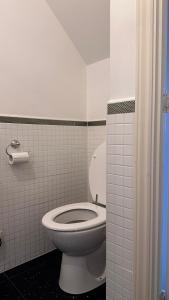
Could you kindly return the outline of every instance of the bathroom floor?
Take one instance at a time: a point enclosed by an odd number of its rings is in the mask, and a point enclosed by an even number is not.
[[[79,296],[75,295],[71,295],[67,294],[60,290],[58,284],[59,272],[60,268],[61,256],[60,252],[56,250],[50,253],[33,260],[8,271],[0,275],[0,300],[22,300],[20,299],[29,300],[51,300],[55,299],[62,300],[106,300],[106,290],[105,285],[93,291]]]

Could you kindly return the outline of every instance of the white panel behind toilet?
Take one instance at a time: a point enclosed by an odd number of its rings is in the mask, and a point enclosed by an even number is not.
[[[98,195],[98,203],[105,205],[106,203],[106,142],[103,142],[102,144],[97,147],[92,156],[92,157],[89,169],[89,180],[90,190],[92,197],[95,202],[96,198],[96,195]]]

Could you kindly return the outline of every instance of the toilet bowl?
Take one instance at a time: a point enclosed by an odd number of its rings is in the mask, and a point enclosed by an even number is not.
[[[88,202],[76,203],[66,205],[54,209],[45,214],[42,220],[42,224],[47,230],[49,236],[55,247],[62,251],[62,259],[59,283],[61,289],[70,294],[81,294],[96,288],[105,282],[105,248],[106,226],[106,214],[105,201],[106,197],[105,184],[105,152],[105,143],[100,145],[92,157],[89,172],[90,189],[92,197],[97,199],[97,204]]]

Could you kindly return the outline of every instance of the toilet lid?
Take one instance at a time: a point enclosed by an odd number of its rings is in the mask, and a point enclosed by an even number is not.
[[[103,142],[102,144],[98,146],[94,152],[90,163],[89,172],[89,181],[90,189],[93,200],[94,202],[96,198],[96,195],[98,195],[98,203],[105,205],[106,205],[106,142]]]

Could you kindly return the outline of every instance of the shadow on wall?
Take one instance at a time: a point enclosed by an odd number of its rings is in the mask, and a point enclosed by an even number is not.
[[[14,165],[10,166],[12,174],[16,177],[14,178],[18,178],[16,179],[21,182],[26,181],[32,180],[36,178],[35,172],[33,164],[34,163],[30,161],[26,163],[21,163]]]

